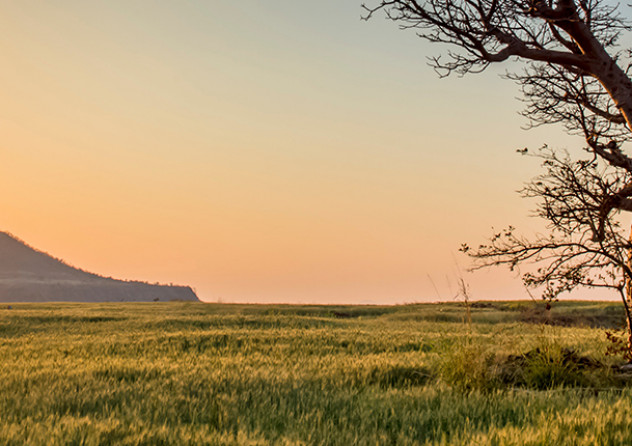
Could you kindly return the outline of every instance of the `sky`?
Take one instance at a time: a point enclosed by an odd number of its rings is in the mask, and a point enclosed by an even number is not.
[[[83,269],[118,278],[191,285],[203,301],[241,302],[393,304],[455,299],[459,277],[467,281],[472,299],[511,299],[527,297],[519,279],[502,269],[468,274],[469,260],[457,251],[461,243],[479,244],[496,229],[512,224],[527,233],[541,230],[540,223],[527,216],[533,204],[520,199],[515,191],[537,172],[537,163],[516,154],[517,148],[549,145],[574,149],[582,145],[554,126],[525,131],[516,85],[500,77],[509,66],[493,67],[483,74],[439,79],[426,58],[444,53],[447,48],[430,44],[379,16],[363,22],[360,0],[183,1],[61,0],[53,2],[0,0],[0,228],[51,254]]]

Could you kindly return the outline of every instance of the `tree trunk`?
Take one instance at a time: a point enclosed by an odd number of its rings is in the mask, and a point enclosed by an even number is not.
[[[627,344],[626,359],[632,363],[632,315],[631,311],[632,301],[632,226],[631,229],[629,240],[627,264],[624,271],[625,283],[625,295],[623,299],[626,314],[627,330]]]
[[[604,60],[594,71],[595,76],[606,90],[623,116],[629,128],[632,128],[632,82],[625,72],[617,65],[615,61],[610,58],[610,60]]]
[[[569,34],[585,56],[591,61],[584,67],[578,65],[574,68],[589,71],[604,87],[623,116],[630,130],[632,128],[632,81],[628,75],[627,71],[623,69],[617,64],[617,60],[608,53],[603,43],[596,37],[588,26],[580,20],[572,20],[559,24],[560,28]]]

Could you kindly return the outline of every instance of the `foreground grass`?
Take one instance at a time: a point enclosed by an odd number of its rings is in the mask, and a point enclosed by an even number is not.
[[[632,389],[610,378],[607,366],[594,372],[582,383],[563,381],[569,373],[551,374],[547,364],[533,373],[540,386],[508,384],[487,372],[502,369],[501,358],[543,347],[570,348],[607,364],[615,359],[603,356],[606,346],[602,326],[616,325],[622,316],[618,304],[574,303],[561,305],[552,312],[541,313],[530,303],[499,303],[474,307],[472,326],[464,322],[464,308],[456,304],[383,307],[250,306],[177,303],[146,304],[17,304],[0,309],[0,444],[133,444],[304,445],[523,444],[632,444]]]

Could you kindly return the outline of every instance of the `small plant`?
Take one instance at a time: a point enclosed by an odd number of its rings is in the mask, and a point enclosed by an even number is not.
[[[472,331],[471,298],[470,297],[469,286],[462,277],[459,277],[458,282],[459,289],[456,298],[462,297],[466,312],[464,321],[467,325],[468,329],[468,334],[471,341]]]
[[[469,336],[449,346],[447,350],[440,357],[435,366],[438,377],[447,385],[463,392],[468,392],[476,390],[491,390],[496,387],[493,370],[494,370],[495,354],[484,350],[482,346],[471,342],[471,337]]]

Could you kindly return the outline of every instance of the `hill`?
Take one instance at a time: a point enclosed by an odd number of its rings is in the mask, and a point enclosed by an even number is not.
[[[130,302],[184,300],[197,301],[197,297],[191,288],[186,286],[156,285],[135,281],[126,281],[107,278],[72,267],[64,262],[29,246],[24,242],[5,232],[0,232],[0,302],[45,302],[49,301],[88,302],[124,301]]]

